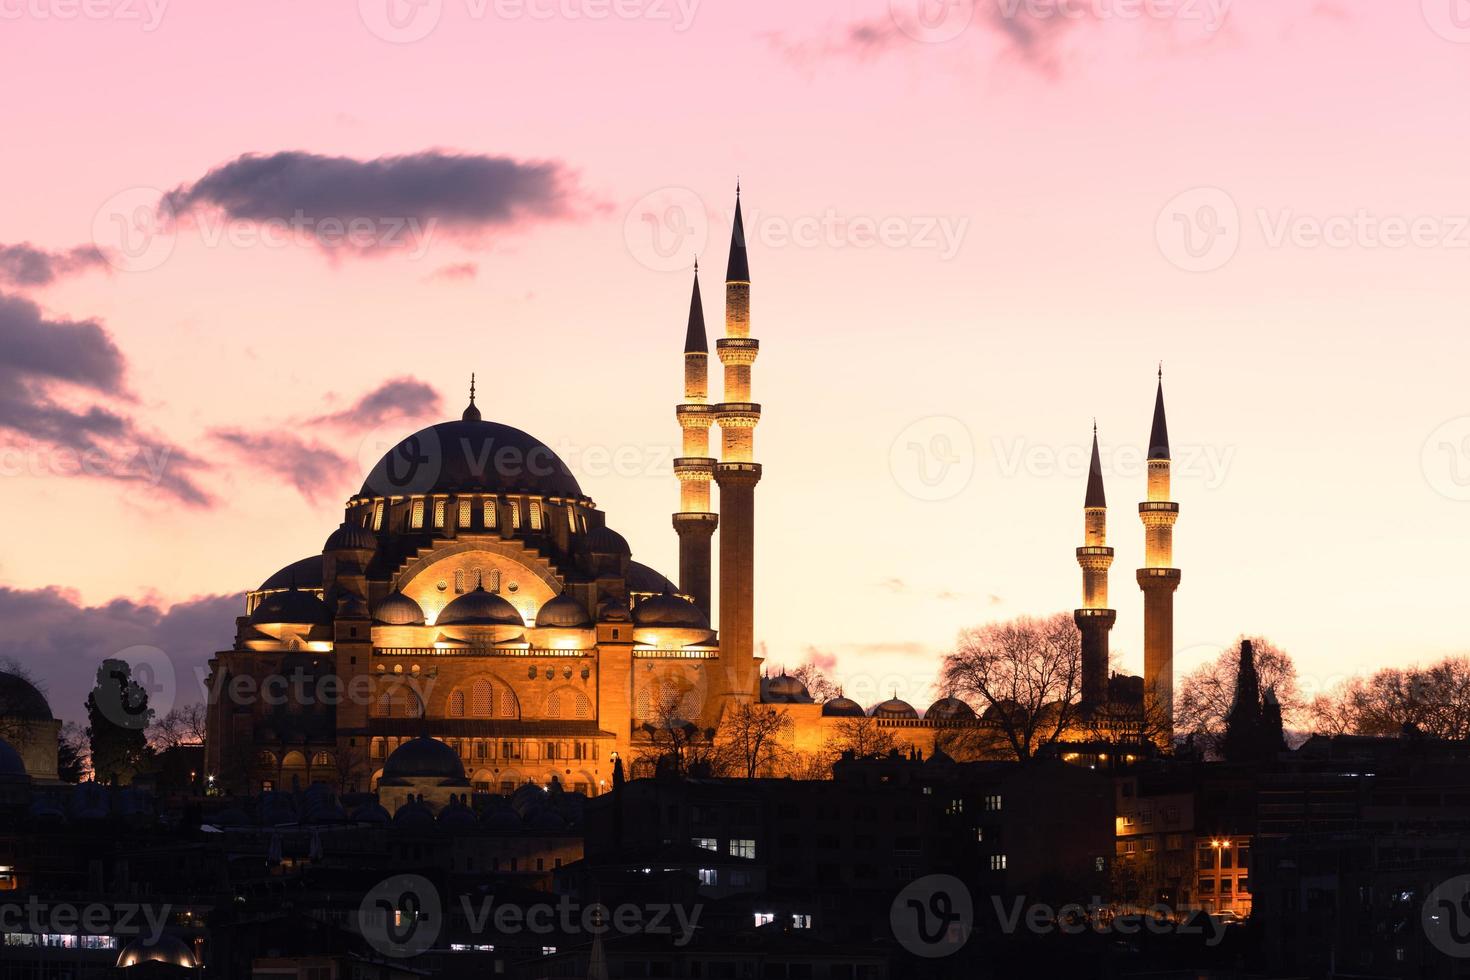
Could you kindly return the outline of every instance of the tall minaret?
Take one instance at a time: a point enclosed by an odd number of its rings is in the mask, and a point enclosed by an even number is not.
[[[693,599],[708,618],[711,611],[711,539],[718,522],[718,515],[712,512],[710,485],[717,461],[709,455],[709,433],[714,417],[714,407],[708,404],[708,346],[698,278],[698,264],[696,260],[684,351],[684,398],[676,411],[682,431],[682,455],[674,461],[674,470],[680,485],[680,510],[673,515],[673,525],[679,538],[679,589]]]
[[[753,460],[753,436],[762,408],[751,401],[751,369],[759,350],[759,342],[750,337],[749,291],[750,281],[738,182],[726,281],[725,336],[716,342],[717,354],[724,368],[724,401],[714,408],[721,431],[721,458],[714,471],[720,491],[720,539],[719,624],[722,683],[727,694],[742,698],[755,698],[758,685],[753,636],[754,572],[754,490],[762,475],[761,466]]]
[[[1081,634],[1082,656],[1082,700],[1085,706],[1099,707],[1106,701],[1109,658],[1109,635],[1116,618],[1116,611],[1108,607],[1108,572],[1114,558],[1114,550],[1106,545],[1106,520],[1107,510],[1100,459],[1096,423],[1094,422],[1092,452],[1084,505],[1084,545],[1076,549],[1076,558],[1082,570],[1082,606],[1074,611],[1074,620]]]
[[[1178,504],[1170,500],[1170,453],[1162,388],[1162,370],[1160,366],[1147,462],[1147,500],[1138,506],[1146,535],[1146,566],[1137,570],[1137,581],[1144,594],[1144,672],[1146,692],[1152,692],[1162,715],[1163,729],[1160,740],[1166,748],[1172,739],[1173,653],[1173,595],[1180,582],[1180,570],[1172,566],[1172,530],[1178,516]]]

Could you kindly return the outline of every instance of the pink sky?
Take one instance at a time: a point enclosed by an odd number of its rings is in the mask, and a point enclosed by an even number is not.
[[[824,4],[566,0],[426,0],[434,28],[419,41],[385,40],[382,1],[220,5],[98,0],[83,15],[67,0],[0,3],[0,71],[5,74],[0,245],[110,248],[108,210],[153,200],[247,154],[303,153],[361,161],[433,151],[551,163],[562,182],[559,211],[437,227],[413,248],[368,255],[301,242],[211,241],[207,208],[140,262],[0,288],[39,305],[47,321],[95,320],[126,362],[125,387],[104,391],[46,381],[33,390],[68,406],[106,405],[133,420],[135,441],[174,445],[203,463],[188,475],[214,503],[189,506],[161,487],[6,467],[0,497],[10,515],[0,583],[19,590],[63,586],[89,606],[125,597],[160,605],[250,587],[284,563],[319,549],[377,442],[415,426],[298,425],[342,409],[394,377],[428,383],[454,415],[475,369],[486,415],[531,431],[559,451],[641,560],[674,572],[676,484],[669,470],[692,254],[701,249],[707,312],[716,328],[735,174],[744,184],[761,402],[757,634],[774,662],[799,663],[811,646],[831,655],[854,697],[900,694],[920,703],[956,630],[996,617],[1076,606],[1086,439],[1099,419],[1112,509],[1114,644],[1128,669],[1141,669],[1139,468],[1161,359],[1176,461],[1177,668],[1187,671],[1244,632],[1267,635],[1294,655],[1309,685],[1352,671],[1463,652],[1470,499],[1470,396],[1466,396],[1470,37],[1446,0],[1385,4],[1236,0],[1214,31],[1210,4],[1076,0],[1061,19],[1039,0],[989,0],[925,22],[909,1]],[[216,435],[292,430],[350,463],[312,493],[243,460]],[[944,448],[957,460],[948,485],[926,490],[908,444]],[[684,216],[695,233],[653,241],[640,213]],[[855,242],[865,224],[889,229],[886,243]],[[1225,229],[1212,251],[1200,221]],[[620,473],[598,461],[621,450]]]

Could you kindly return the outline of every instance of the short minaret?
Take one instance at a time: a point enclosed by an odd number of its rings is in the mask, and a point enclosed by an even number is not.
[[[1076,549],[1076,557],[1082,572],[1082,606],[1074,611],[1074,620],[1081,635],[1082,661],[1082,700],[1084,705],[1096,707],[1106,702],[1109,661],[1109,635],[1116,618],[1116,611],[1108,607],[1108,573],[1114,558],[1114,550],[1106,544],[1107,508],[1100,459],[1096,423],[1094,423],[1092,451],[1084,505],[1084,545]]]
[[[1155,698],[1163,730],[1159,740],[1166,748],[1172,739],[1173,651],[1173,595],[1181,580],[1180,570],[1172,566],[1172,530],[1179,513],[1178,504],[1170,500],[1170,453],[1162,388],[1162,371],[1160,367],[1147,462],[1147,499],[1138,506],[1146,537],[1145,566],[1137,571],[1137,581],[1144,594],[1144,666],[1145,692]]]
[[[682,454],[674,460],[674,471],[680,485],[680,509],[673,516],[673,526],[679,538],[679,589],[693,599],[708,618],[711,612],[711,539],[718,523],[718,515],[711,511],[711,484],[717,460],[709,454],[709,432],[715,417],[714,408],[708,402],[708,346],[698,278],[698,264],[696,260],[684,349],[684,400],[677,408],[677,417],[682,430]]]
[[[721,430],[721,456],[714,475],[720,490],[720,579],[719,584],[721,684],[728,695],[751,700],[757,695],[759,679],[755,661],[753,617],[754,595],[754,492],[763,470],[754,460],[753,435],[761,413],[760,405],[751,401],[751,370],[759,350],[759,342],[750,337],[750,279],[738,184],[726,281],[725,336],[716,342],[717,354],[724,368],[724,401],[716,407],[716,418]]]

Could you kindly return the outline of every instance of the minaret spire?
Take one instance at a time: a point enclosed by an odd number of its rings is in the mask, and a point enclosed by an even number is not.
[[[1173,659],[1173,595],[1181,580],[1181,571],[1172,562],[1172,531],[1178,517],[1179,505],[1170,499],[1170,452],[1162,389],[1162,366],[1160,362],[1147,461],[1147,499],[1139,505],[1140,517],[1145,529],[1146,545],[1145,567],[1137,570],[1137,581],[1144,594],[1144,648],[1146,697],[1152,697],[1162,729],[1159,740],[1167,748],[1172,739]]]
[[[674,460],[674,471],[680,485],[680,508],[673,516],[673,525],[679,538],[679,589],[693,599],[707,617],[711,611],[711,539],[718,523],[718,516],[712,511],[710,490],[716,463],[709,450],[709,433],[715,418],[715,408],[708,403],[708,345],[698,277],[698,261],[696,256],[684,351],[684,398],[675,411],[683,434],[681,455]]]
[[[469,403],[462,416],[463,421],[481,421],[481,414],[475,403],[475,374],[472,373],[470,382],[469,399]]]
[[[1096,423],[1094,419],[1092,449],[1084,505],[1084,545],[1076,549],[1076,559],[1082,571],[1083,585],[1082,605],[1074,611],[1074,620],[1081,634],[1082,656],[1082,704],[1096,709],[1106,701],[1109,654],[1109,635],[1116,618],[1116,611],[1108,607],[1108,571],[1114,559],[1114,551],[1106,542],[1106,503]]]

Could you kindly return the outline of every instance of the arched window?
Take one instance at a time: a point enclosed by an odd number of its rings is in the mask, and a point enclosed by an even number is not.
[[[314,768],[322,768],[331,767],[333,764],[332,756],[326,752],[316,752],[311,759],[311,766]]]
[[[530,525],[533,530],[542,530],[542,509],[540,501],[532,500],[530,503]]]
[[[422,529],[424,521],[424,503],[423,499],[415,499],[411,504],[410,525],[411,529]]]
[[[497,693],[496,701],[497,705],[496,715],[500,717],[513,718],[519,717],[518,706],[514,692],[508,688],[502,688]]]
[[[458,515],[457,526],[461,529],[470,529],[472,520],[473,501],[469,498],[461,498],[458,503]]]
[[[485,500],[483,509],[484,515],[484,525],[486,529],[495,529],[498,525],[498,518],[497,501],[493,498]]]
[[[465,593],[465,573],[463,569],[457,569],[454,573],[454,589],[457,595]]]
[[[435,499],[433,507],[433,526],[437,529],[445,528],[446,518],[447,501],[443,499]]]
[[[449,715],[452,717],[463,717],[465,713],[465,695],[463,690],[456,690],[451,693],[449,704]]]
[[[371,740],[370,747],[370,756],[375,759],[382,759],[385,755],[383,738],[376,737]]]
[[[493,712],[493,692],[491,684],[482,678],[473,682],[471,689],[471,714],[475,717],[490,717]]]

